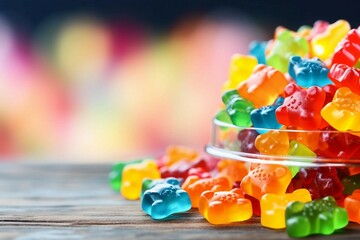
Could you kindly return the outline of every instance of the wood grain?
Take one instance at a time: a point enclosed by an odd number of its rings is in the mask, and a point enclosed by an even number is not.
[[[107,182],[107,175],[110,169],[110,165],[90,164],[2,163],[0,167],[0,239],[16,239],[20,240],[41,239],[158,239],[289,239],[283,230],[273,230],[261,227],[259,223],[259,218],[255,217],[245,222],[221,226],[213,226],[206,222],[196,210],[192,210],[186,213],[176,215],[165,221],[155,221],[141,211],[140,201],[126,201],[121,196],[110,189]],[[360,228],[358,224],[351,223],[346,229],[331,236],[318,236],[310,237],[314,239],[360,239]]]

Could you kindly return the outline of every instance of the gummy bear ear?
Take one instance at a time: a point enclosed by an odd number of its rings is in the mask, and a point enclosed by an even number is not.
[[[291,64],[295,64],[293,65],[298,64],[302,62],[302,60],[300,56],[292,56],[291,58],[290,56],[289,63]]]
[[[286,167],[282,166],[279,165],[274,172],[276,177],[279,178],[283,177],[286,173]]]
[[[307,91],[307,93],[306,98],[310,100],[316,99],[322,91],[322,89],[316,86],[314,86],[310,87]],[[325,98],[325,95],[324,96]]]
[[[288,84],[285,88],[285,92],[286,96],[289,96],[302,89],[300,88],[302,87],[300,87],[294,83],[292,83]]]
[[[172,185],[180,186],[180,181],[177,179],[173,177],[169,177],[171,178],[166,179],[166,183],[168,183]]]

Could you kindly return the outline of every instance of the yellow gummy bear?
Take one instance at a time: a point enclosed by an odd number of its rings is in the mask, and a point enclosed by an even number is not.
[[[317,57],[324,61],[325,61],[331,57],[337,45],[347,34],[350,30],[350,25],[347,21],[343,20],[339,20],[334,23],[328,26],[325,32],[319,34],[314,37],[311,41],[311,52],[313,56],[313,57]]]
[[[285,210],[288,203],[293,201],[308,202],[312,200],[310,193],[307,189],[298,189],[292,193],[282,194],[278,194],[270,193],[263,195],[260,202],[261,212],[261,222],[262,226],[269,227],[269,228],[278,229],[285,228],[286,224],[285,223]]]
[[[239,83],[249,78],[252,73],[253,70],[258,63],[256,57],[248,55],[246,55],[234,54],[231,59],[231,62],[229,72],[229,80],[224,83],[223,88],[223,92],[234,89],[238,86]]]
[[[337,90],[334,97],[332,102],[328,103],[321,111],[321,116],[333,127],[339,131],[346,131],[350,130],[355,131],[360,131],[360,95],[353,93],[350,89],[346,87],[342,87]],[[354,135],[360,135],[360,132],[359,132]]]
[[[148,160],[144,160],[143,162],[135,164],[131,164],[124,167],[122,175],[122,180],[121,193],[123,197],[129,200],[136,200],[140,198],[141,191],[143,179],[147,178],[150,179],[160,179],[160,173],[156,164],[155,160]]]

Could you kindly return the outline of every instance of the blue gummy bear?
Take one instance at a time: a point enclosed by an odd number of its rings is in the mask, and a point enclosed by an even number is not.
[[[182,181],[178,179],[173,177],[168,177],[170,178],[160,179],[155,179],[157,180],[147,178],[143,180],[142,184],[141,195],[141,199],[144,194],[146,190],[148,190],[152,188],[158,184],[162,183],[166,183],[171,184],[177,186],[181,186]]]
[[[174,185],[167,183],[159,183],[152,188],[148,190],[146,190],[142,198],[142,209],[154,219],[163,219],[175,213],[179,213],[188,211],[192,206],[190,198],[187,192],[179,187],[178,185]]]
[[[312,86],[317,86],[322,87],[328,84],[332,84],[332,81],[328,77],[329,69],[325,67],[324,63],[320,59],[316,58],[308,59],[303,59],[298,56],[291,56],[289,62],[289,66],[288,70],[289,74],[296,82],[299,86],[303,87],[308,88]]]
[[[279,129],[283,126],[277,121],[275,112],[277,108],[283,104],[285,98],[279,97],[275,102],[273,105],[267,106],[262,107],[258,109],[254,109],[250,114],[251,121],[253,125],[254,128],[260,128],[255,130],[260,134],[263,134],[269,131],[269,129]]]
[[[250,43],[249,48],[249,54],[257,58],[258,64],[266,64],[265,50],[267,45],[267,43],[266,41],[262,42],[256,41],[254,41]]]

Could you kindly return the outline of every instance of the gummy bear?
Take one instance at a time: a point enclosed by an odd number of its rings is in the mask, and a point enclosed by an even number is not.
[[[306,189],[298,189],[292,193],[282,194],[278,194],[270,193],[263,195],[260,201],[261,211],[261,225],[269,228],[278,229],[285,228],[285,210],[288,204],[293,201],[308,202],[312,200],[309,191]]]
[[[125,162],[118,162],[113,165],[112,168],[111,172],[109,174],[109,181],[110,185],[114,191],[119,192],[121,188],[122,182],[122,176],[123,170],[125,166],[130,164],[139,163],[143,161],[145,159],[135,159],[137,160],[133,160]]]
[[[258,64],[266,64],[266,59],[265,52],[267,44],[266,40],[265,42],[263,42],[254,41],[250,43],[249,48],[249,54],[257,58]]]
[[[161,179],[144,179],[142,183],[141,195],[141,199],[146,190],[148,190],[161,183],[161,184],[166,183],[180,187],[181,187],[181,180],[178,179],[174,177],[167,177],[169,178]]]
[[[289,140],[287,132],[286,132],[279,130],[272,130],[264,134],[259,135],[256,139],[255,141],[255,145],[258,150],[261,154],[276,156],[277,155],[287,155],[287,154],[289,150]]]
[[[121,193],[126,199],[133,200],[139,199],[141,194],[142,183],[143,179],[147,178],[154,179],[160,179],[160,173],[157,166],[156,162],[153,160],[144,160],[143,162],[135,164],[128,165],[124,167],[122,176],[122,180]]]
[[[325,31],[314,36],[311,41],[311,51],[312,55],[319,58],[323,61],[324,61],[330,58],[334,52],[335,49],[337,45],[346,35],[349,31],[350,30],[350,26],[348,22],[344,20],[338,20],[338,21],[330,25],[328,25]]]
[[[297,189],[302,188],[308,189],[311,195],[312,199],[318,199],[327,196],[331,196],[335,198],[341,206],[343,199],[342,191],[343,193],[343,187],[338,177],[336,168],[330,167],[319,167],[317,168],[301,168],[300,170],[292,180],[288,187],[287,192],[292,192]]]
[[[291,156],[297,157],[301,157],[301,161],[306,161],[304,160],[310,161],[312,156],[312,158],[313,158],[317,156],[316,153],[311,150],[304,145],[294,140],[293,139],[290,143],[288,155]],[[299,166],[289,166],[289,170],[291,171],[293,177],[296,175],[300,168]]]
[[[351,67],[352,67],[356,64],[360,57],[360,31],[356,30],[357,29],[353,29],[348,32],[348,33],[346,37],[338,44],[333,55],[331,65],[335,64],[336,63],[340,63],[345,64]]]
[[[267,49],[266,54],[266,61],[267,65],[275,68],[284,73],[288,71],[289,58],[292,56],[297,55],[304,57],[309,54],[309,46],[308,41],[304,38],[284,28],[277,28],[275,34],[274,41],[270,49]]]
[[[313,26],[311,30],[310,34],[307,39],[311,41],[315,36],[324,32],[325,32],[329,24],[327,21],[319,20],[317,20],[313,25]]]
[[[191,209],[191,202],[188,193],[175,184],[175,185],[168,183],[159,183],[150,189],[145,191],[141,201],[142,209],[154,219],[163,219],[175,213],[185,212]]]
[[[328,196],[322,199],[316,200],[309,202],[305,203],[297,201],[291,203],[287,206],[285,211],[286,225],[286,231],[290,237],[305,237],[312,234],[317,234],[330,235],[336,230],[344,228],[348,223],[348,215],[345,209],[338,206],[336,203],[334,197]]]
[[[217,170],[218,168],[218,176],[223,176],[228,178],[231,182],[233,184],[236,182],[240,182],[247,174],[248,173],[248,169],[246,165],[246,163],[240,161],[228,159],[223,159],[218,162]]]
[[[319,156],[321,156],[336,159],[340,161],[342,159],[357,159],[356,153],[360,153],[360,137],[354,135],[347,132],[340,132],[329,126],[325,128],[320,132],[318,149],[317,147],[316,152]]]
[[[284,89],[288,82],[284,75],[280,72],[274,68],[266,65],[258,64],[255,68],[251,76],[247,80],[240,83],[237,89],[240,96],[252,102],[256,108],[263,107],[263,106],[272,105],[277,98],[284,92]]]
[[[163,156],[161,160],[163,163],[163,165],[170,166],[176,162],[180,160],[184,160],[185,159],[189,161],[196,159],[199,155],[198,151],[194,149],[188,147],[176,145],[171,145],[166,148],[166,152],[164,156]]]
[[[357,189],[349,196],[345,198],[344,203],[344,207],[348,213],[349,221],[358,223],[359,225],[360,223],[360,213],[359,209],[360,205],[360,189]]]
[[[321,117],[320,112],[325,102],[326,95],[325,91],[321,88],[316,86],[311,87],[308,89],[303,89],[295,84],[290,83],[290,84],[286,86],[285,92],[286,96],[285,100],[282,106],[278,107],[276,111],[276,116],[279,123],[284,125],[291,126],[299,127],[303,129],[320,129],[328,125]]]
[[[239,96],[237,90],[232,90],[224,93],[222,97],[223,102],[226,106],[227,111],[231,119],[233,124],[239,126],[250,127],[252,124],[250,118],[250,112],[254,109],[253,104],[253,103]]]
[[[247,194],[252,196],[260,200],[263,195],[267,193],[274,193],[281,194],[285,193],[288,186],[291,180],[291,173],[287,167],[281,165],[259,164],[256,168],[249,172],[247,176],[244,177],[240,185],[242,190]]]
[[[215,114],[215,119],[222,122],[230,124],[232,124],[231,118],[230,117],[226,110],[227,109],[223,109],[219,111],[218,111],[216,115]],[[227,128],[225,127],[221,127],[221,129],[225,130]]]
[[[243,221],[250,219],[252,216],[252,206],[250,200],[245,199],[241,189],[240,188],[236,188],[229,191],[220,191],[216,192],[212,191],[206,191],[202,193],[199,202],[199,211],[205,218],[209,223],[214,224],[227,224],[227,223]]]
[[[321,60],[316,58],[308,59],[303,59],[298,56],[291,56],[289,62],[289,71],[290,76],[294,79],[299,86],[303,87],[308,88],[312,86],[318,86],[322,87],[328,84],[332,83],[328,76],[329,71]]]
[[[321,114],[324,119],[333,127],[339,131],[348,131],[346,130],[360,131],[360,95],[353,93],[350,89],[346,87],[342,87],[337,90],[334,97],[333,101],[329,103],[321,110]]]
[[[359,95],[360,95],[360,69],[354,68],[341,63],[339,64],[335,64],[330,68],[329,77],[334,83],[337,87],[341,88],[342,87],[347,87],[353,92]]]
[[[223,91],[226,91],[234,89],[238,86],[239,83],[247,79],[251,74],[253,70],[258,63],[256,58],[252,56],[241,55],[239,54],[234,54],[231,59],[230,69],[229,80],[225,82],[224,86],[223,87]]]
[[[208,172],[208,168],[205,159],[204,159],[200,157],[195,160],[191,161],[184,160],[180,160],[176,162],[172,165],[170,167],[164,166],[160,169],[161,175],[162,178],[166,178],[171,177],[186,179],[189,175],[189,172],[191,169],[200,168],[206,172]]]
[[[341,181],[342,185],[343,185],[344,189],[343,193],[349,195],[351,195],[356,189],[360,189],[360,174],[355,174],[357,175],[348,176],[344,177]]]
[[[278,123],[277,118],[276,120],[275,110],[281,105],[282,105],[284,99],[280,96],[278,99],[273,105],[261,107],[262,108],[254,109],[250,114],[251,121],[252,123],[254,128],[258,128],[260,129],[255,129],[261,134],[263,134],[269,131],[269,129],[278,129],[282,127],[282,125]]]
[[[258,151],[255,146],[255,141],[256,137],[260,134],[255,130],[251,129],[244,129],[240,131],[239,132],[237,137],[241,144],[240,145],[240,149],[242,152],[251,153],[258,153]]]
[[[215,191],[228,191],[232,189],[232,185],[228,178],[226,177],[220,177],[210,178],[200,179],[199,177],[195,176],[189,176],[185,181],[182,186],[183,189],[188,192],[189,195],[191,200],[192,205],[193,209],[198,207],[200,197],[203,192],[208,190]]]

